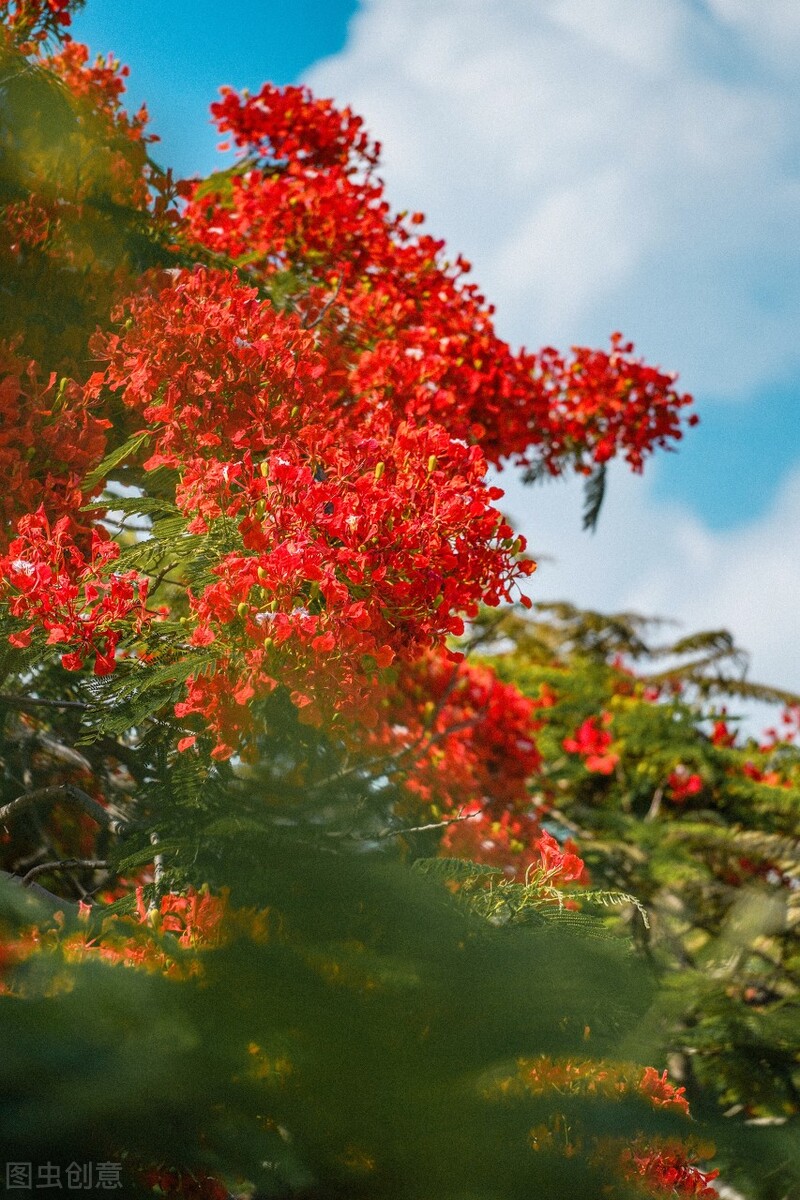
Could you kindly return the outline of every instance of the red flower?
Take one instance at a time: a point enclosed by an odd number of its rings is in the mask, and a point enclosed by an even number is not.
[[[17,647],[26,645],[35,626],[47,632],[47,644],[67,646],[61,661],[66,670],[80,670],[86,658],[93,658],[95,674],[106,675],[115,669],[115,651],[124,631],[140,631],[153,617],[146,609],[147,582],[133,571],[107,574],[108,565],[120,555],[119,546],[93,529],[91,555],[88,559],[73,537],[70,517],[64,516],[51,526],[42,508],[18,521],[18,534],[0,561],[4,590],[11,615],[34,621],[27,629],[10,636],[9,641]]]
[[[606,726],[611,723],[612,717],[610,713],[604,712],[600,718],[593,716],[586,719],[571,737],[565,738],[562,743],[564,749],[571,753],[583,755],[585,768],[594,773],[610,775],[619,761],[619,754],[607,751],[612,742],[612,735],[605,730],[598,728],[598,719]]]
[[[729,747],[734,745],[736,739],[736,735],[735,731],[730,731],[725,720],[717,720],[714,724],[711,740],[713,745],[721,747]]]
[[[443,243],[416,231],[422,216],[393,216],[374,172],[380,148],[367,137],[358,118],[301,88],[279,89],[267,84],[257,96],[244,97],[227,88],[212,111],[219,127],[248,157],[247,169],[227,180],[224,192],[200,184],[190,196],[185,216],[192,234],[215,251],[246,262],[262,278],[298,269],[311,281],[304,299],[305,315],[328,362],[327,382],[343,396],[330,415],[351,426],[379,403],[393,408],[396,418],[441,422],[456,437],[478,442],[491,463],[510,457],[557,475],[570,468],[585,473],[619,453],[638,471],[651,450],[681,438],[681,415],[692,399],[674,390],[674,377],[641,363],[619,333],[612,336],[610,352],[574,348],[569,359],[549,347],[537,355],[513,350],[495,334],[492,309],[467,276],[470,264],[460,258],[448,263]]]
[[[680,764],[670,774],[667,781],[670,792],[670,799],[675,803],[681,804],[693,795],[700,793],[704,786],[702,778],[698,773],[690,773],[684,765]]]
[[[676,1087],[668,1081],[666,1069],[659,1075],[653,1067],[647,1067],[639,1084],[639,1090],[651,1100],[653,1104],[659,1107],[675,1107],[680,1109],[688,1115],[689,1111],[689,1106],[684,1087]]]
[[[563,848],[549,832],[544,831],[534,844],[541,855],[542,874],[551,885],[578,881],[585,882],[588,878],[585,865],[575,852],[576,848],[571,839],[566,840]]]

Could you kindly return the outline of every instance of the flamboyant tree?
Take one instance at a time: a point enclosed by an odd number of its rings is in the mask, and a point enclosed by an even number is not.
[[[204,180],[177,184],[150,159],[147,114],[124,111],[124,70],[69,40],[68,0],[2,0],[0,454],[8,482],[0,514],[3,752],[0,840],[6,872],[25,885],[0,892],[1,1090],[10,1097],[0,1135],[7,1162],[119,1166],[130,1194],[339,1196],[712,1195],[702,1139],[692,1135],[683,1088],[646,1062],[671,1047],[654,1015],[655,975],[597,908],[655,897],[646,879],[589,875],[552,781],[578,803],[583,777],[608,779],[621,763],[613,676],[561,686],[565,663],[473,656],[486,611],[533,604],[526,589],[535,565],[501,511],[486,467],[511,462],[533,479],[576,472],[587,477],[587,522],[597,519],[607,461],[620,455],[638,472],[650,451],[678,440],[689,399],[615,333],[609,350],[513,352],[494,330],[491,306],[416,215],[394,215],[377,174],[379,151],[354,115],[297,87],[223,96],[211,112],[239,155],[236,166]],[[653,739],[640,753],[665,810],[711,784],[693,758],[651,758]],[[654,722],[674,719],[656,693],[647,699]]]
[[[749,681],[746,658],[724,630],[675,638],[664,637],[665,623],[626,613],[608,616],[562,604],[538,604],[530,617],[484,611],[469,634],[505,686],[513,685],[538,705],[537,747],[542,761],[530,785],[540,820],[576,838],[592,879],[588,899],[615,892],[621,920],[669,986],[657,1006],[661,1052],[684,1087],[694,1113],[713,1120],[725,1179],[738,1182],[746,1196],[795,1195],[800,1171],[797,1153],[800,1112],[799,964],[800,895],[798,695]],[[507,870],[522,862],[522,847],[510,847],[504,831],[482,817],[449,830],[451,849],[483,862],[505,861]],[[781,713],[759,740],[739,730],[741,701],[772,702]],[[764,1172],[764,1159],[773,1157],[773,1170]]]

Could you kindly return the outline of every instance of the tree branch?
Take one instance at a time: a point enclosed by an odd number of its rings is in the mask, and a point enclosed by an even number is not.
[[[114,833],[120,833],[129,827],[127,823],[114,818],[105,808],[81,789],[71,784],[40,789],[23,795],[0,808],[0,823],[17,814],[39,803],[49,803],[64,800],[72,800],[100,825]]]
[[[12,708],[25,711],[30,708],[39,707],[49,707],[61,709],[72,709],[85,710],[91,707],[90,703],[74,700],[59,700],[0,693],[0,702]]]
[[[373,840],[381,840],[392,837],[401,836],[443,828],[453,824],[468,820],[480,814],[472,812],[464,814],[460,808],[457,815],[448,819],[422,825],[397,829],[386,829],[374,835]]]
[[[344,276],[340,274],[336,284],[335,289],[325,302],[315,318],[307,324],[305,319],[301,320],[301,325],[303,329],[308,330],[312,329],[322,321],[338,297]]]
[[[92,869],[104,869],[108,867],[108,861],[97,859],[78,859],[74,858],[47,862],[31,868],[21,880],[23,886],[28,887],[37,875],[47,873],[51,871],[67,871],[75,868]]]
[[[660,784],[656,789],[653,795],[651,803],[647,813],[644,818],[644,822],[648,823],[655,820],[659,813],[664,793],[664,785]]]

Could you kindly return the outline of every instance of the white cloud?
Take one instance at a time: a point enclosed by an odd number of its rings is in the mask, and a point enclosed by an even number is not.
[[[800,299],[800,108],[800,4],[793,0],[384,0],[364,0],[344,52],[313,69],[307,80],[316,91],[353,105],[384,144],[385,176],[394,206],[427,211],[431,230],[474,262],[476,277],[498,309],[498,328],[511,342],[602,345],[613,328],[622,330],[649,360],[679,372],[686,388],[733,399],[797,370]],[[568,598],[584,606],[677,617],[690,630],[728,626],[753,657],[751,677],[800,691],[800,644],[794,598],[800,594],[800,472],[787,480],[765,517],[729,533],[713,533],[681,506],[655,503],[647,483],[616,469],[596,536],[580,533],[581,489],[572,485],[523,489],[506,474],[507,506],[535,551],[556,556],[556,563],[542,561],[531,592],[538,598]]]
[[[751,40],[760,53],[774,66],[783,64],[796,69],[797,56],[800,52],[800,9],[795,0],[771,0],[767,3],[752,4],[752,0],[709,0],[709,8],[715,16],[733,30]]]
[[[426,210],[433,230],[474,262],[476,276],[497,306],[501,330],[510,340],[535,345],[603,344],[613,328],[621,328],[650,360],[679,371],[686,387],[713,395],[739,395],[788,374],[800,364],[797,330],[800,289],[800,93],[795,80],[800,61],[800,6],[793,0],[516,0],[365,0],[344,53],[312,69],[307,79],[316,90],[352,104],[384,144],[386,176],[395,205]]]

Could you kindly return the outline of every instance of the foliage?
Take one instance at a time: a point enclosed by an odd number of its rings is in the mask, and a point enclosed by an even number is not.
[[[761,908],[706,905],[716,864],[738,861],[729,816],[758,812],[747,833],[784,841],[751,847],[750,863],[789,859],[792,812],[792,756],[778,743],[744,769],[724,727],[702,757],[697,713],[663,692],[675,669],[643,683],[607,663],[609,650],[648,656],[638,623],[563,611],[523,624],[507,604],[533,605],[523,588],[534,568],[485,477],[488,464],[516,463],[534,480],[575,471],[587,478],[587,522],[597,520],[609,459],[620,454],[636,472],[653,449],[676,442],[690,399],[615,333],[609,350],[514,352],[494,332],[491,306],[415,215],[392,213],[376,173],[380,153],[353,114],[298,88],[224,93],[211,112],[241,153],[235,168],[178,185],[150,159],[146,114],[123,109],[124,69],[69,41],[66,0],[4,0],[0,53],[1,456],[10,483],[0,511],[1,784],[0,999],[4,1036],[0,1138],[7,1161],[105,1159],[124,1165],[128,1194],[186,1196],[711,1195],[707,1139],[692,1136],[684,1090],[646,1062],[676,1047],[676,1026],[707,996],[695,1048],[710,1064],[699,1095],[738,1096],[741,1053],[773,1054],[754,1113],[792,1095],[791,1041],[777,1017],[795,1002],[791,940],[771,928],[769,953],[781,958],[780,1006],[730,1030],[736,1005],[712,972],[667,970],[661,908],[685,875],[689,922],[712,921],[710,946],[745,943],[725,917],[729,909],[764,935]],[[701,790],[717,798],[690,838],[659,843],[652,874],[634,867],[669,805],[697,806]],[[730,643],[718,635],[671,649],[694,657],[682,676],[709,693]],[[609,914],[629,904],[657,918],[641,953]],[[785,1192],[784,1143],[763,1137],[756,1152]],[[697,957],[694,931],[669,934]]]
[[[512,613],[486,614],[474,628],[499,676],[538,704],[541,768],[533,783],[538,814],[545,825],[576,837],[596,887],[630,893],[647,909],[646,924],[631,906],[624,921],[668,985],[654,1022],[660,1022],[662,1051],[690,1098],[693,1112],[711,1119],[723,1115],[720,1152],[751,1195],[763,1187],[747,1131],[772,1125],[788,1147],[796,1144],[800,1105],[800,945],[800,891],[798,697],[757,686],[746,678],[746,660],[727,634],[716,632],[663,641],[663,624],[627,613],[608,617],[564,604],[541,604],[526,621]],[[725,706],[752,696],[785,702],[781,720],[759,740],[737,731],[738,718]]]

